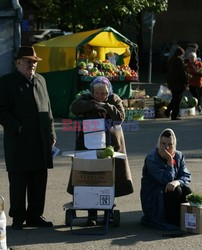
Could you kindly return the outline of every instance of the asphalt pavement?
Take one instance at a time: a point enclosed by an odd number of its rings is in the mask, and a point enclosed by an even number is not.
[[[94,250],[110,249],[114,250],[119,249],[184,249],[191,250],[202,249],[202,235],[183,232],[167,232],[144,227],[140,224],[140,220],[142,213],[139,194],[140,188],[141,172],[145,156],[156,145],[158,137],[162,130],[169,127],[175,131],[177,138],[177,149],[181,150],[185,154],[187,165],[192,175],[192,181],[191,188],[196,192],[202,192],[202,142],[202,116],[187,117],[180,121],[172,121],[166,118],[152,119],[148,119],[136,123],[136,131],[125,131],[125,136],[126,144],[135,190],[133,194],[115,199],[116,207],[121,213],[120,226],[116,227],[109,225],[108,231],[103,235],[79,235],[74,232],[80,232],[84,233],[87,229],[85,225],[86,219],[86,211],[79,211],[79,216],[82,216],[84,220],[79,221],[78,225],[71,230],[65,224],[65,212],[62,205],[72,201],[72,197],[66,191],[71,165],[71,159],[60,155],[65,151],[70,151],[74,149],[75,136],[75,132],[71,132],[63,131],[63,123],[62,119],[56,119],[55,123],[57,135],[57,147],[61,150],[59,155],[54,160],[54,169],[49,171],[45,210],[43,215],[54,223],[54,228],[28,228],[21,230],[13,230],[11,227],[12,219],[8,216],[9,202],[9,188],[7,174],[5,167],[3,149],[3,130],[0,126],[0,193],[5,199],[5,210],[7,217],[7,245],[13,249],[19,250],[64,249],[73,250],[77,249]],[[100,226],[92,232],[100,233]]]

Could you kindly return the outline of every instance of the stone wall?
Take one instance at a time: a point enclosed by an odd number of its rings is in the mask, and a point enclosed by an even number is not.
[[[20,34],[20,23],[22,16],[22,11],[19,4],[17,0],[1,0],[0,5],[0,62],[1,60],[0,67],[0,76],[10,72],[14,67],[14,65],[13,58],[20,45],[21,41]]]

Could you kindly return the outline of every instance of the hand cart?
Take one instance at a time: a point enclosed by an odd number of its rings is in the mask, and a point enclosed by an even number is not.
[[[71,232],[75,234],[94,235],[101,235],[105,234],[108,230],[109,226],[109,224],[114,224],[112,225],[118,227],[120,223],[120,212],[119,210],[115,210],[114,197],[114,192],[113,195],[113,200],[110,200],[109,204],[107,206],[103,206],[97,207],[89,205],[90,206],[92,206],[87,208],[84,206],[74,206],[74,202],[67,203],[63,205],[63,209],[65,210],[65,222],[66,226],[70,226]],[[91,226],[89,230],[82,230],[82,232],[79,231],[81,230],[74,230],[73,228],[75,220],[82,217],[77,217],[76,209],[77,210],[84,210],[88,211],[90,209],[94,209],[98,211],[104,211],[104,216],[102,219],[102,224],[101,222],[102,228],[104,230],[93,230],[98,227],[96,226]],[[95,133],[100,131],[99,130],[103,133],[105,133],[105,124],[104,119],[98,119],[100,120],[104,120],[98,124],[102,124],[98,131],[94,132],[93,134],[97,134]],[[86,144],[84,145],[88,148],[86,149],[91,149],[91,141],[86,140]],[[95,148],[99,149],[104,147],[99,146],[102,144],[97,143],[100,145],[95,145],[94,144],[93,149]],[[107,137],[106,136],[109,142],[111,141],[111,137],[109,132]],[[83,133],[89,134],[91,133],[91,137],[92,135],[93,129],[92,131],[89,131]],[[93,141],[99,142],[99,140],[102,142],[102,138],[100,139],[95,138],[97,139]],[[78,168],[78,163],[77,164],[77,170],[83,171],[82,168]],[[78,132],[76,129],[76,138],[78,138]],[[114,184],[115,183],[109,185],[113,188],[114,191]],[[114,165],[110,161],[110,168]],[[80,160],[82,161],[80,165],[83,164],[84,160]],[[95,163],[95,168],[97,168],[97,163]],[[80,196],[82,200],[84,198]],[[99,215],[98,217],[97,216],[99,222]],[[85,135],[84,137],[84,142],[85,140]],[[115,175],[113,173],[112,176],[114,176]],[[106,164],[104,163],[105,166],[106,168]],[[110,179],[114,180],[113,179],[114,177]],[[92,163],[91,161],[91,165],[92,167]],[[75,184],[74,187],[76,186]],[[77,161],[78,162],[78,158]]]
[[[114,204],[112,208],[113,209],[97,209],[95,210],[102,211],[100,210],[104,211],[104,216],[100,218],[102,220],[101,225],[102,225],[101,228],[103,230],[93,230],[98,227],[96,226],[91,226],[89,230],[82,230],[82,232],[79,230],[75,230],[73,229],[75,220],[83,217],[77,217],[76,212],[78,210],[88,210],[86,209],[79,208],[74,208],[72,202],[71,202],[63,205],[63,209],[65,210],[65,224],[66,226],[70,226],[71,232],[75,234],[86,235],[105,235],[109,228],[109,224],[111,224],[116,227],[118,227],[120,224],[120,211],[114,209],[116,205]],[[98,216],[98,220],[99,222],[99,218]]]

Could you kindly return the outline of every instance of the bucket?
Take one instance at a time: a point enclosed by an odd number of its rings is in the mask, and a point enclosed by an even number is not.
[[[4,199],[1,195],[0,197],[0,250],[8,250],[6,240],[6,216],[4,210]]]

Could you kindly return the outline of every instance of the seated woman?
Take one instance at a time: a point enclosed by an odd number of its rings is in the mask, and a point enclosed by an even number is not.
[[[112,87],[110,81],[104,77],[100,76],[95,78],[92,82],[90,86],[90,93],[84,94],[79,98],[72,103],[71,108],[72,113],[78,116],[82,119],[91,119],[104,118],[108,124],[106,128],[106,136],[107,140],[106,145],[111,145],[114,147],[114,151],[120,152],[126,154],[125,142],[123,132],[121,125],[125,118],[125,114],[123,104],[121,98],[117,95],[112,92]],[[131,174],[127,157],[124,159],[115,159],[115,197],[123,196],[129,194],[133,193],[133,184]],[[85,150],[87,149],[84,144],[84,140],[83,131],[80,131],[76,141],[76,150]],[[97,210],[89,210],[88,225],[96,225],[97,214]],[[73,189],[71,183],[71,174],[67,191],[72,195]]]
[[[191,193],[191,189],[189,187],[191,180],[191,175],[188,170],[182,152],[176,150],[176,137],[172,129],[167,128],[160,134],[156,148],[152,150],[152,152],[146,156],[142,174],[141,185],[141,190],[140,194],[142,207],[144,214],[141,220],[142,224],[151,227],[167,230],[178,230],[180,225],[180,204],[186,202],[186,196]]]

